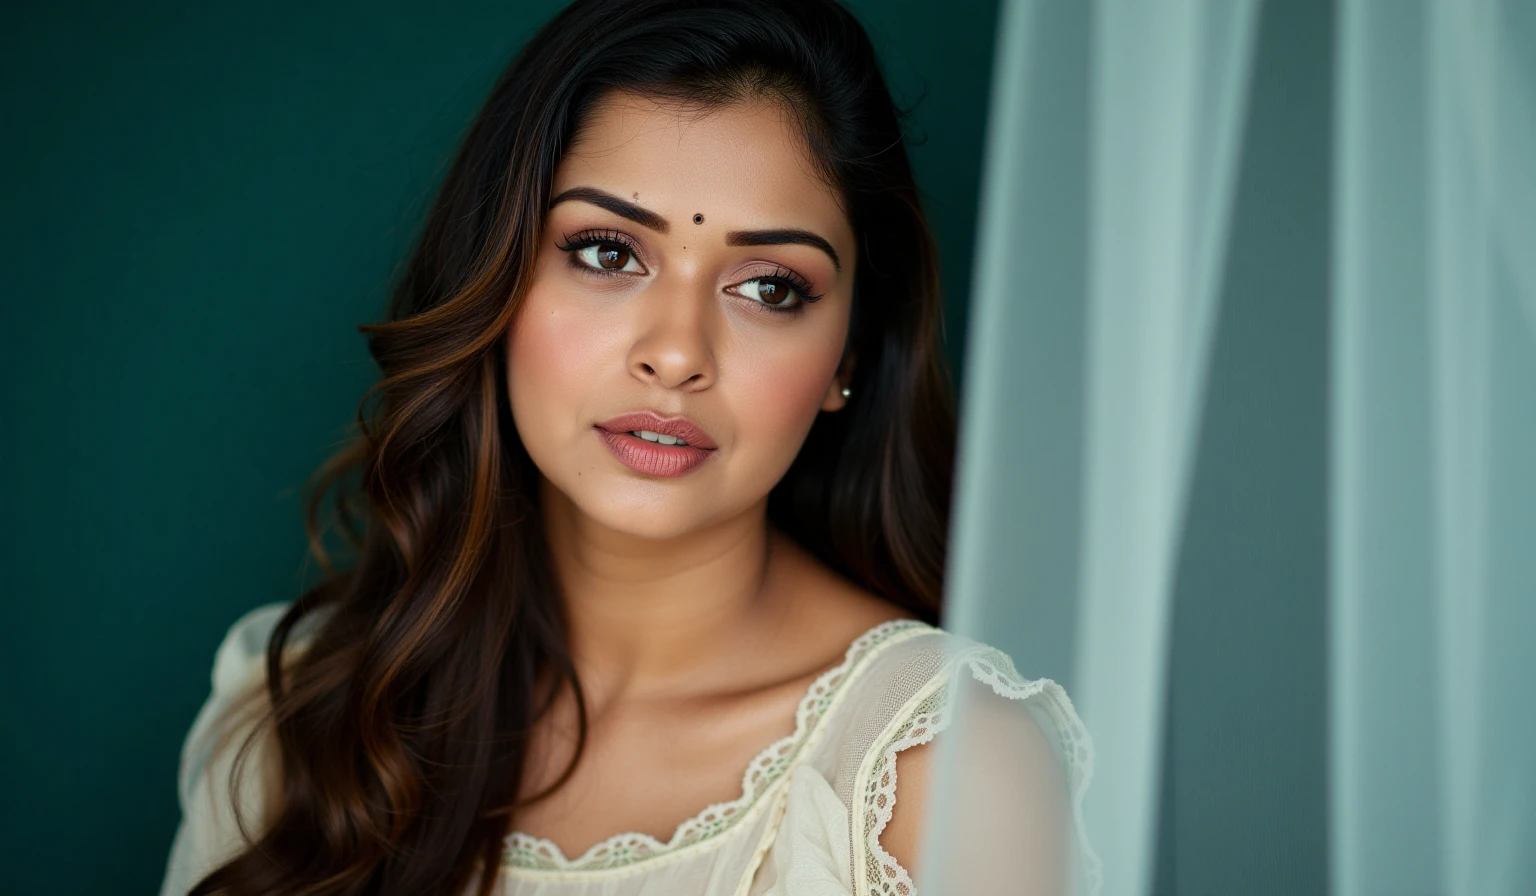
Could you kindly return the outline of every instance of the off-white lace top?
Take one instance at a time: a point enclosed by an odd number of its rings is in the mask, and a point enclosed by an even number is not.
[[[497,892],[509,896],[690,896],[912,896],[918,891],[907,871],[883,849],[879,838],[895,807],[898,753],[929,741],[949,726],[961,687],[996,706],[973,716],[968,702],[958,765],[982,783],[980,805],[951,807],[951,812],[984,816],[978,828],[1000,858],[1039,830],[1040,819],[1015,782],[1051,780],[1069,813],[1071,865],[1081,892],[1097,893],[1101,871],[1083,833],[1079,807],[1093,767],[1091,742],[1063,689],[1049,679],[1025,680],[1004,653],[916,621],[888,621],[869,630],[848,647],[844,661],[814,682],[799,704],[794,733],[763,749],[744,772],[740,797],[703,808],[664,842],[640,833],[618,834],[571,858],[548,840],[516,832],[507,837]],[[173,844],[160,896],[178,896],[244,846],[233,820],[227,783],[234,747],[210,755],[234,695],[264,683],[264,654],[269,635],[287,606],[279,603],[257,608],[236,621],[216,653],[210,696],[190,728],[181,755],[179,792],[183,816]],[[1033,777],[1009,744],[1020,723],[1037,726],[1051,746],[1047,775]],[[1002,860],[1005,885],[990,892],[1044,894]],[[243,808],[259,820],[261,789],[250,776],[237,788]],[[970,861],[950,879],[992,880]]]

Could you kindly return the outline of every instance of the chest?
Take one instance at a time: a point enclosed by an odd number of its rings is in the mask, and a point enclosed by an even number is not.
[[[641,833],[667,844],[679,827],[714,805],[742,797],[744,775],[760,753],[795,731],[795,711],[804,683],[793,682],[752,694],[702,699],[629,703],[610,707],[591,720],[585,744],[572,775],[551,794],[519,810],[514,827],[523,832],[552,841],[567,858],[575,858],[599,842],[619,833]],[[556,783],[575,751],[576,717],[573,705],[558,705],[535,732],[525,767],[523,793],[525,798]]]

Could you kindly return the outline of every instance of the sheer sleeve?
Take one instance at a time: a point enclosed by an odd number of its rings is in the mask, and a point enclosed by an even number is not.
[[[864,877],[868,884],[855,890],[883,896],[914,896],[919,891],[910,874],[883,847],[878,838],[895,811],[901,752],[932,742],[938,749],[923,758],[923,778],[930,782],[922,804],[927,815],[918,881],[938,894],[1007,893],[1023,896],[1062,896],[1098,893],[1100,871],[1081,824],[1081,800],[1092,772],[1092,743],[1062,687],[1047,679],[1027,680],[1018,675],[1007,655],[984,645],[974,645],[961,653],[899,712],[873,752],[865,786]]]
[[[245,848],[245,840],[236,821],[229,783],[235,756],[265,706],[265,652],[271,632],[287,607],[279,602],[251,610],[232,625],[216,652],[211,675],[211,691],[194,720],[181,749],[178,778],[178,794],[182,815],[173,839],[160,896],[183,896],[205,875]],[[259,830],[270,748],[258,740],[243,768],[237,791],[247,832]]]

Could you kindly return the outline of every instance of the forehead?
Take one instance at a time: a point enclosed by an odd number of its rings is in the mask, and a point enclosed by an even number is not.
[[[551,195],[576,186],[596,186],[678,221],[698,213],[717,216],[723,223],[813,227],[851,241],[852,233],[835,190],[815,168],[799,120],[779,103],[766,100],[748,100],[707,109],[622,91],[609,94],[593,106],[556,172]]]

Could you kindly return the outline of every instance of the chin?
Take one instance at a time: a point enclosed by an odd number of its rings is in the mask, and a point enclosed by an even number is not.
[[[629,502],[611,499],[599,507],[582,508],[583,514],[593,521],[611,530],[636,538],[659,541],[666,541],[685,536],[703,527],[707,522],[695,508],[666,506],[682,503],[682,495],[676,500],[663,501],[660,506],[655,502],[639,501]]]

